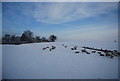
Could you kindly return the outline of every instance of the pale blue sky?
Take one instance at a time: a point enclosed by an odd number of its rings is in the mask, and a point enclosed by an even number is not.
[[[118,6],[116,2],[36,2],[38,3],[32,2],[4,2],[2,6],[3,6],[3,11],[2,15],[3,19],[3,33],[9,33],[19,35],[24,31],[26,30],[30,30],[34,32],[34,35],[45,36],[49,36],[50,34],[54,34],[58,36],[59,40],[99,40],[112,41],[117,40],[118,28]]]

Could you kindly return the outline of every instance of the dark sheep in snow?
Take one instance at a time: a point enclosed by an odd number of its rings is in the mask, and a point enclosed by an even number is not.
[[[78,51],[74,52],[77,53],[81,53]]]
[[[71,50],[74,50],[74,48],[71,48]]]
[[[52,47],[51,49],[55,49],[57,47],[53,46]]]
[[[90,53],[86,51],[86,54],[90,54]]]
[[[86,52],[86,50],[81,50],[82,52]]]
[[[46,48],[43,48],[44,51]]]
[[[92,53],[96,53],[96,51],[92,51]]]
[[[66,48],[68,46],[63,46]]]
[[[51,48],[50,51],[52,50]]]

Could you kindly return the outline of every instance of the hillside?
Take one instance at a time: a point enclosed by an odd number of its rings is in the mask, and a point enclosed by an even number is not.
[[[88,49],[86,50],[91,53],[89,54],[88,54],[81,52],[83,46],[87,46],[99,48],[115,50],[117,49],[117,43],[116,45],[113,41],[113,44],[106,43],[104,44],[100,43],[76,42],[56,42],[52,43],[35,43],[31,44],[13,45],[3,45],[3,79],[117,79],[118,77],[118,57],[110,58],[105,56],[101,56],[96,52],[97,53],[92,53],[92,51]],[[77,50],[71,50],[72,47],[75,47],[73,46],[77,46]],[[56,48],[50,51],[50,49],[53,46]],[[76,53],[74,52],[78,51],[81,53]],[[45,49],[42,49],[46,47],[49,47]]]

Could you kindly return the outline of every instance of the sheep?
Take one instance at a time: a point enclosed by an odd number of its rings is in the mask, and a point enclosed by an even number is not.
[[[104,54],[100,54],[100,56],[104,56]]]
[[[92,51],[92,53],[96,53],[96,51]]]
[[[106,56],[110,56],[110,58],[113,58],[114,56],[108,53],[106,53]]]
[[[111,55],[111,58],[115,57]]]
[[[46,48],[43,48],[44,51]]]
[[[104,56],[104,54],[100,54],[100,56]]]
[[[113,58],[114,56],[108,53],[106,53],[106,56],[110,56],[110,58]]]
[[[52,50],[50,47],[50,52]]]
[[[74,50],[74,48],[71,48],[71,50]]]
[[[104,54],[107,56],[112,56],[108,53]]]
[[[111,50],[111,54],[115,56],[120,56],[120,52],[117,52],[117,50],[115,51],[116,50],[112,51]]]
[[[111,51],[111,54],[115,56],[118,56],[116,52],[115,54],[115,52]]]
[[[84,47],[87,49],[92,49],[94,48],[88,47]]]
[[[85,50],[81,50],[81,51],[86,53],[87,54],[91,54]]]
[[[50,47],[45,47],[48,48]]]
[[[84,50],[80,50],[83,52],[86,52],[85,48]]]
[[[74,50],[77,50],[75,47]]]
[[[57,47],[53,46],[49,49],[51,51],[55,49]],[[48,48],[50,47],[45,47]]]
[[[76,47],[75,45],[74,50],[77,50],[77,46]]]
[[[120,56],[120,52],[117,52],[117,55]]]
[[[100,52],[97,53],[101,56],[103,56],[105,55]]]
[[[72,50],[77,50],[77,46],[76,46],[72,48],[70,49]]]
[[[114,50],[114,52],[117,52],[117,50]]]
[[[104,50],[103,51],[103,52],[108,53],[107,49],[106,49]]]
[[[68,46],[63,46],[66,48]]]
[[[77,53],[81,53],[78,51],[74,52]]]
[[[86,54],[90,54],[90,53],[86,51]]]
[[[51,50],[53,50],[57,47],[54,46],[52,46]]]
[[[101,52],[98,52],[98,54],[101,54]]]
[[[48,48],[50,47],[44,47],[43,50],[47,49]]]

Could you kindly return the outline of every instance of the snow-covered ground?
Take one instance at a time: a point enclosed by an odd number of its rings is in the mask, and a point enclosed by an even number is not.
[[[112,59],[108,57],[104,56],[101,56],[96,53],[91,53],[91,51],[89,49],[90,54],[81,53],[82,46],[88,46],[98,48],[105,48],[113,50],[115,49],[116,51],[117,47],[117,43],[114,42],[110,43],[99,43],[93,42],[95,43],[85,42],[55,42],[53,43],[35,43],[31,44],[13,45],[4,45],[2,46],[3,52],[3,79],[117,79],[118,77],[118,57],[116,57]],[[76,45],[78,48],[77,50],[81,52],[79,54],[77,54],[73,53],[76,51],[71,50],[71,46],[72,47]],[[48,46],[51,47],[52,45],[56,47],[56,49],[49,51],[48,49],[44,50],[41,49]],[[66,45],[67,47],[68,48],[63,47],[62,44]]]

